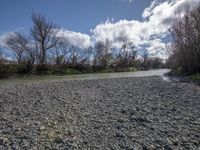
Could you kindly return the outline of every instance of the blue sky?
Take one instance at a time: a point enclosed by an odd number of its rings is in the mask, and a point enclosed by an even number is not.
[[[168,55],[166,48],[170,43],[169,38],[169,29],[173,22],[173,18],[177,10],[184,13],[184,5],[190,2],[191,9],[195,6],[196,2],[200,2],[200,0],[0,0],[0,45],[6,47],[4,40],[11,32],[18,31],[27,33],[32,25],[31,18],[31,13],[33,12],[40,13],[61,27],[57,35],[68,39],[70,43],[81,48],[86,48],[95,44],[95,42],[100,41],[104,42],[108,39],[112,44],[112,46],[120,48],[122,43],[120,39],[124,39],[134,43],[135,46],[138,51],[147,51],[151,56],[155,56],[166,59]]]
[[[80,32],[85,33],[89,33],[91,28],[95,28],[96,25],[102,22],[107,20],[107,18],[114,18],[115,21],[118,21],[122,19],[134,20],[142,20],[141,15],[144,9],[145,8],[150,5],[151,0],[135,0],[134,2],[130,2],[127,0],[0,0],[0,18],[1,22],[0,27],[0,34],[22,27],[26,30],[30,28],[32,23],[31,22],[31,13],[32,11],[40,13],[46,16],[55,23],[66,29]]]

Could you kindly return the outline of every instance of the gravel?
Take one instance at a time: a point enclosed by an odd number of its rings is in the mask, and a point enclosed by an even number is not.
[[[161,77],[142,77],[138,78],[128,78],[114,79],[63,81],[47,83],[17,84],[18,85],[0,87],[0,150],[15,149],[13,150],[30,149],[34,150],[53,149],[64,150],[71,149],[110,149],[115,150],[119,149],[130,150],[148,150],[159,149],[172,150],[176,149],[189,150],[200,150],[200,87],[185,83],[176,83],[164,81]]]

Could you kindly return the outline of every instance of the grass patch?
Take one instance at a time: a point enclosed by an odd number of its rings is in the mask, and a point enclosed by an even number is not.
[[[196,81],[200,81],[200,73],[198,73],[196,74],[191,75],[190,74],[189,79]]]

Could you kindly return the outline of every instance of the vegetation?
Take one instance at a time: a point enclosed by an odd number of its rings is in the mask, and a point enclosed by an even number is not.
[[[190,76],[190,79],[196,81],[200,81],[200,73],[196,73],[198,74],[194,74]]]
[[[194,9],[192,11],[189,5],[185,7],[186,12],[184,16],[181,15],[183,14],[177,14],[174,20],[174,22],[170,30],[172,39],[172,43],[169,49],[170,55],[167,64],[172,68],[172,72],[176,74],[181,74],[188,75],[195,74],[200,73],[200,28],[199,24],[200,20],[200,5],[199,5]]]
[[[5,50],[0,49],[0,78],[3,78],[15,75],[24,75],[28,74],[39,75],[55,75],[77,74],[81,73],[100,72],[113,72],[130,71],[143,70],[155,68],[160,68],[164,66],[162,60],[158,58],[153,58],[149,57],[147,53],[142,57],[138,55],[138,53],[133,43],[125,39],[120,38],[121,48],[117,48],[113,46],[111,42],[108,40],[104,42],[100,41],[96,41],[94,46],[86,48],[81,48],[71,44],[66,37],[59,36],[59,27],[46,19],[45,17],[39,14],[33,13],[32,18],[33,25],[30,31],[30,35],[25,35],[19,32],[12,33],[7,37],[6,42],[7,47],[11,50],[14,55],[14,59],[8,59],[7,55],[5,54]]]

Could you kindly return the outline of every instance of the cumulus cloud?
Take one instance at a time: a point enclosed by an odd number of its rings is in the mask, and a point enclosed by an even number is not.
[[[142,15],[143,21],[131,20],[121,20],[117,22],[114,23],[108,20],[104,23],[102,23],[96,26],[96,28],[91,30],[92,36],[92,38],[98,41],[102,41],[109,40],[115,45],[119,45],[120,40],[125,39],[133,42],[137,48],[142,48],[140,47],[146,48],[146,49],[150,54],[155,55],[157,54],[159,57],[166,58],[165,45],[168,44],[161,40],[163,39],[168,35],[168,31],[172,23],[173,18],[177,11],[181,13],[184,9],[184,7],[189,1],[191,7],[194,7],[196,2],[200,2],[200,0],[195,0],[191,1],[187,0],[155,0],[153,1],[152,1],[150,6],[145,9]]]
[[[70,31],[65,29],[59,29],[58,33],[58,37],[62,37],[67,39],[69,42],[71,44],[80,48],[87,48],[92,45],[91,43],[91,39],[89,35],[77,32]]]
[[[4,43],[3,40],[4,39],[3,36],[0,36],[0,46],[3,46]]]
[[[137,49],[147,50],[151,56],[158,56],[162,58],[167,58],[166,49],[166,43],[163,39],[168,35],[168,30],[172,23],[173,18],[177,11],[184,14],[184,6],[190,2],[190,7],[193,8],[197,2],[200,2],[200,0],[153,0],[149,7],[145,8],[141,16],[144,21],[132,20],[128,20],[124,19],[114,23],[114,19],[108,19],[103,23],[99,24],[93,29],[91,29],[91,33],[90,35],[77,32],[70,31],[65,29],[59,29],[58,36],[62,37],[67,38],[70,43],[81,48],[86,48],[93,45],[96,41],[100,41],[104,42],[108,40],[116,47],[120,47],[123,40],[127,40],[133,42]],[[3,40],[7,34],[0,36],[0,44],[3,44]],[[135,0],[121,0],[120,1],[132,2]]]
[[[91,41],[91,37],[89,35],[77,32],[70,31],[65,29],[58,29],[57,37],[58,35],[58,37],[62,37],[67,39],[69,43],[80,48],[87,48],[92,45]],[[19,31],[19,29],[16,29],[15,31],[7,32],[1,35],[0,36],[0,46],[3,47],[7,47],[7,45],[6,45],[5,41],[9,35],[15,32],[16,31]],[[21,27],[20,30],[22,30]]]
[[[147,48],[147,52],[148,51],[150,56],[155,57],[155,56],[160,58],[165,59],[167,58],[167,54],[165,48],[166,50],[166,44],[161,41],[163,40],[159,39],[156,39],[149,41]]]
[[[131,41],[136,45],[134,46],[139,46],[146,43],[148,41],[146,41],[149,33],[148,32],[148,27],[146,27],[146,23],[144,21],[144,23],[134,20],[130,21],[126,20],[120,20],[119,22],[113,23],[108,20],[104,23],[97,25],[96,28],[91,30],[92,36],[92,38],[96,40],[96,41],[100,41],[104,42],[107,40],[111,41],[112,42],[114,46],[118,47],[122,45],[119,44],[125,40],[127,41]]]
[[[5,32],[4,34],[0,35],[0,46],[3,47],[7,47],[5,42],[6,38],[8,38],[9,35],[14,33],[15,32],[19,32],[24,30],[24,28],[22,27],[18,27],[20,28],[16,28],[16,29],[9,32]]]
[[[8,33],[4,33],[4,34],[0,36],[0,47],[6,47],[5,40],[8,36],[9,35],[13,32],[6,32]]]

